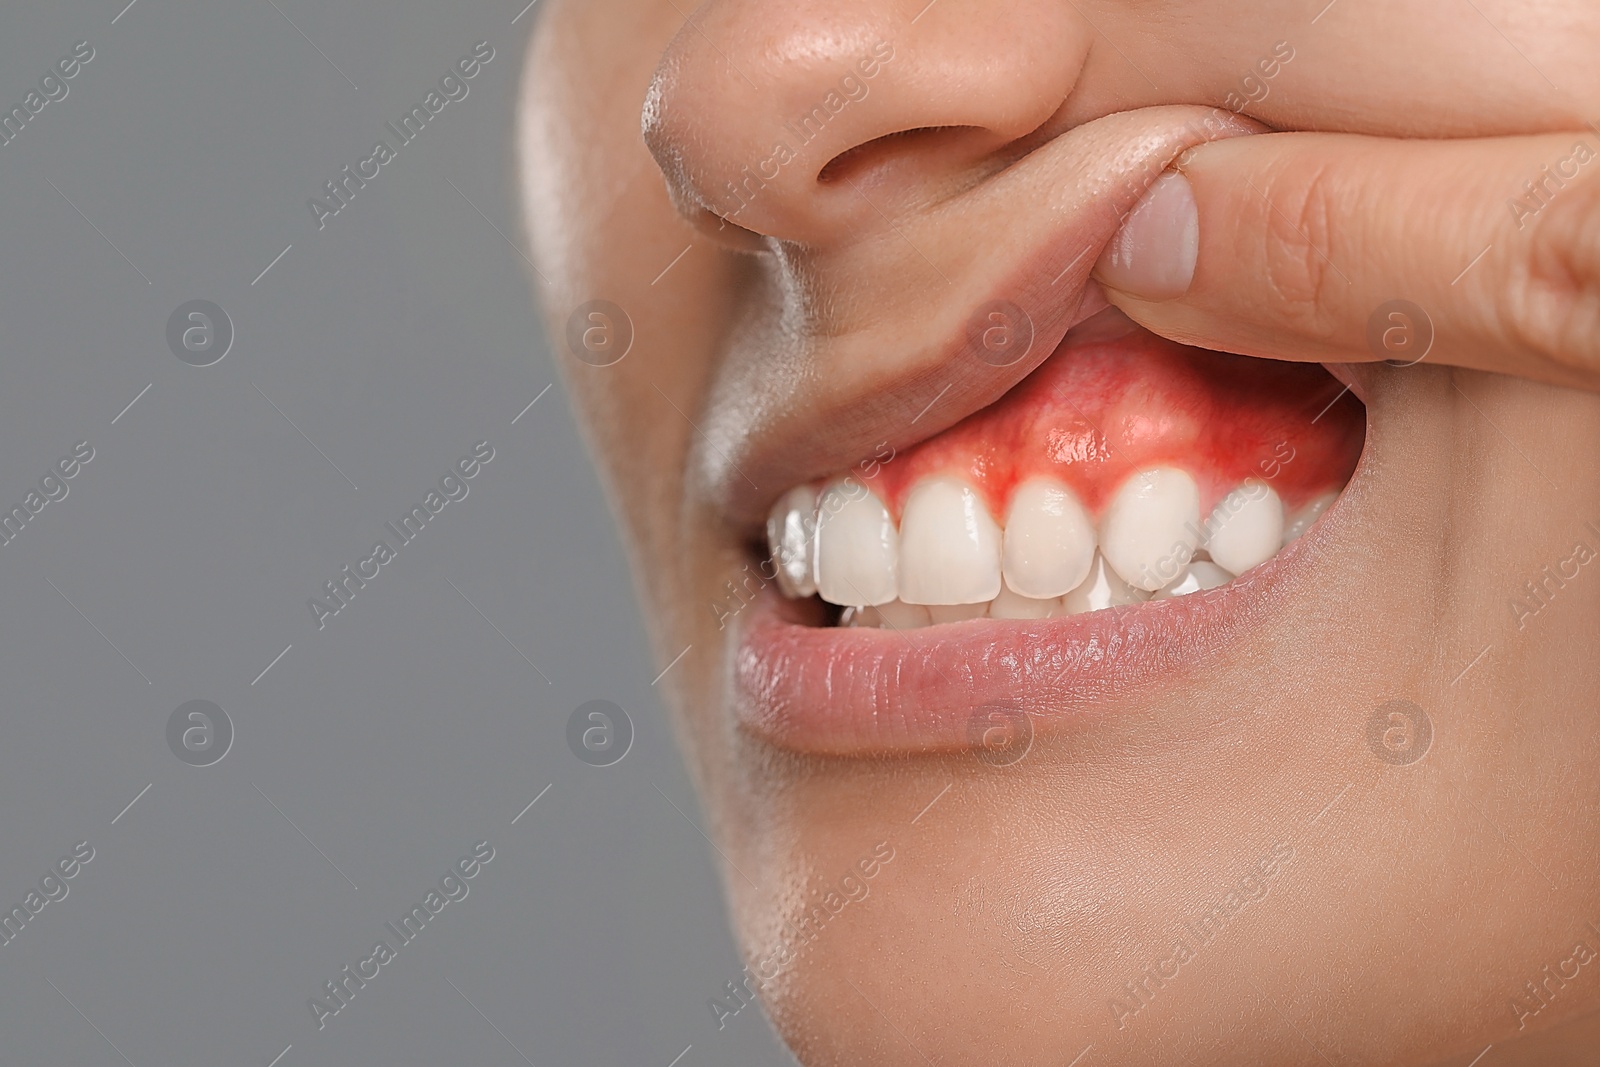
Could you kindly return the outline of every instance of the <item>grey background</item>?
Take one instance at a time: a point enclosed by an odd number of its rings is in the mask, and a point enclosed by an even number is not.
[[[739,973],[710,856],[658,696],[615,533],[558,384],[525,410],[555,378],[532,306],[515,196],[512,120],[526,37],[539,14],[503,0],[237,0],[59,0],[0,13],[0,107],[13,107],[81,39],[96,55],[0,154],[0,238],[6,266],[0,292],[0,503],[9,510],[80,439],[96,456],[12,543],[1,545],[0,908],[10,909],[79,840],[96,856],[0,953],[0,1063],[85,1065],[530,1064],[773,1064],[791,1062],[753,1009],[718,1032],[707,1000]],[[481,838],[497,853],[483,871],[320,1032],[308,1003]],[[480,39],[496,49],[484,72],[320,231],[305,201],[374,143]],[[320,632],[305,602],[378,539],[481,439],[496,458]],[[633,717],[634,749],[615,767],[588,767],[567,749],[567,716],[588,699],[612,699]],[[237,331],[230,354],[206,369],[181,363],[164,340],[168,314],[192,298],[221,304]],[[231,751],[209,768],[180,762],[164,738],[172,710],[197,697],[220,704],[236,729]]]

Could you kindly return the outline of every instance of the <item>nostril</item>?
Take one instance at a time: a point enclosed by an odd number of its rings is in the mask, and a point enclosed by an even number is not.
[[[856,171],[902,154],[917,154],[919,149],[936,149],[938,141],[948,138],[942,136],[966,127],[921,127],[893,132],[856,145],[838,154],[824,166],[817,176],[818,182],[827,183],[841,181]]]
[[[681,210],[695,222],[701,213],[719,216],[745,231],[771,239],[822,245],[861,234],[861,228],[947,198],[1009,166],[1070,94],[1094,37],[1068,5],[1027,5],[1029,16],[963,3],[959,16],[939,7],[940,31],[924,31],[915,48],[896,46],[906,30],[885,4],[858,0],[808,0],[787,6],[707,0],[664,52],[640,113],[643,137]],[[718,222],[719,240],[730,232]]]
[[[894,132],[856,145],[838,154],[821,169],[816,179],[819,184],[827,185],[849,182],[860,186],[897,174],[904,175],[912,185],[943,184],[941,180],[960,175],[976,180],[975,170],[986,173],[1000,168],[1026,152],[1019,141],[1016,153],[1001,151],[1012,139],[991,129],[966,125],[915,128]]]
[[[876,166],[887,167],[915,162],[923,168],[955,169],[985,155],[1005,139],[991,131],[978,126],[943,126],[910,129],[880,137],[849,149],[830,162],[819,176],[822,181],[835,180],[852,170]]]

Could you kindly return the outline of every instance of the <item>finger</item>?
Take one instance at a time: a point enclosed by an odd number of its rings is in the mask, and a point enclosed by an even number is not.
[[[1199,146],[1153,184],[1106,250],[1095,272],[1112,303],[1154,332],[1203,347],[1267,357],[1337,362],[1426,359],[1588,388],[1600,388],[1600,138],[1587,132],[1464,141],[1402,141],[1338,134],[1286,133],[1233,139]]]

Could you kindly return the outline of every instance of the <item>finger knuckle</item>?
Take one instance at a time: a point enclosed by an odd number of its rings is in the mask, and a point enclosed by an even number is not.
[[[1337,328],[1339,298],[1345,283],[1330,255],[1337,199],[1328,173],[1322,169],[1291,168],[1272,176],[1262,198],[1265,277],[1269,295],[1274,301],[1275,317],[1296,334],[1318,340],[1332,340]]]
[[[1500,287],[1499,318],[1511,344],[1564,368],[1588,376],[1600,374],[1600,181],[1592,179],[1564,191],[1529,227],[1522,255],[1515,256],[1507,284]]]

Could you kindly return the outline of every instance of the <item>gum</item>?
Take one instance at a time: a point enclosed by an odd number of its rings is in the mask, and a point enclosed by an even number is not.
[[[1318,364],[1273,361],[1195,349],[1141,331],[1110,340],[1068,342],[996,403],[879,465],[865,483],[886,503],[898,523],[908,491],[922,478],[938,475],[962,476],[980,491],[996,518],[1002,520],[1013,489],[1027,478],[1048,474],[1069,486],[1096,520],[1117,488],[1135,472],[1161,464],[1186,470],[1197,480],[1203,516],[1241,482],[1253,478],[1273,487],[1290,513],[1324,493],[1341,489],[1355,469],[1365,437],[1364,407]]]

